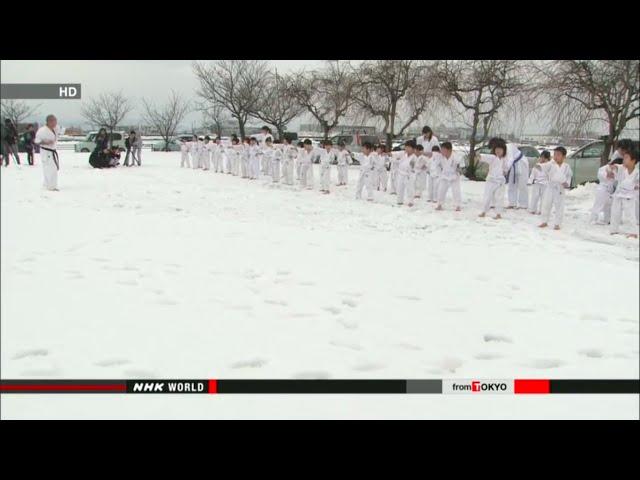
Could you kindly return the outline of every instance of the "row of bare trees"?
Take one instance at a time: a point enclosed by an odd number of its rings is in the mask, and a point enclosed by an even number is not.
[[[325,138],[347,117],[375,120],[380,126],[389,145],[394,138],[404,135],[412,124],[420,120],[446,116],[469,127],[470,159],[474,158],[476,147],[485,141],[496,124],[511,115],[544,117],[557,130],[576,133],[587,130],[594,121],[605,121],[609,131],[603,162],[607,158],[613,143],[629,123],[639,119],[638,76],[639,62],[635,60],[580,61],[572,60],[546,61],[492,60],[431,61],[401,60],[381,60],[358,62],[326,61],[321,69],[283,74],[270,70],[268,62],[244,60],[238,61],[223,60],[207,63],[194,63],[193,69],[199,83],[200,108],[212,124],[220,129],[228,114],[237,121],[240,135],[244,136],[248,118],[257,118],[274,127],[281,137],[290,121],[303,114],[313,117],[320,126]],[[471,159],[468,171],[469,176],[474,177],[476,167]]]

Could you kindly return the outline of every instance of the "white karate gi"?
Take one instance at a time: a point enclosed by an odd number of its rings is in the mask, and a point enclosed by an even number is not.
[[[224,148],[222,144],[212,143],[210,148],[211,150],[211,154],[213,162],[213,168],[214,172],[219,173],[224,173]]]
[[[507,156],[509,159],[509,166],[507,182],[508,188],[508,198],[510,207],[519,208],[528,208],[528,193],[527,184],[529,176],[529,165],[527,157],[519,150],[515,144],[509,143],[507,146]]]
[[[613,198],[611,213],[611,233],[621,233],[620,225],[624,219],[623,233],[638,235],[638,223],[636,217],[635,207],[639,194],[639,168],[637,164],[631,173],[622,165],[617,165],[617,176],[616,174],[617,186]]]
[[[427,187],[427,175],[428,165],[427,167],[428,157],[422,153],[421,155],[417,155],[415,169],[415,196],[420,198]]]
[[[198,140],[196,141],[192,141],[190,147],[190,151],[192,162],[192,168],[197,169],[201,167],[200,162],[200,150],[203,144],[203,143]]]
[[[211,161],[212,151],[215,145],[211,142],[205,143],[201,145],[199,152],[199,161],[200,165],[203,170],[209,170],[211,167]]]
[[[391,153],[390,160],[390,168],[389,191],[390,194],[397,194],[397,184],[398,172],[400,157]]]
[[[438,184],[438,206],[442,207],[445,201],[447,193],[450,187],[452,192],[454,208],[461,208],[460,169],[464,167],[464,161],[452,151],[449,158],[438,152],[434,152],[432,156],[436,157],[441,169]]]
[[[388,154],[383,154],[381,155],[377,155],[376,163],[375,176],[375,181],[374,185],[378,190],[386,192],[388,183],[388,173],[387,169],[388,161]]]
[[[338,165],[338,185],[348,185],[348,165],[352,163],[351,156],[348,150],[344,149],[338,151],[337,157]]]
[[[38,129],[35,136],[34,143],[40,145],[40,158],[43,169],[44,183],[44,187],[48,190],[58,190],[58,179],[59,161],[57,153],[57,141],[60,130],[57,125],[53,131],[46,124]],[[45,145],[40,142],[44,141],[53,141],[53,143]]]
[[[542,205],[548,182],[548,177],[546,173],[534,167],[531,171],[528,182],[531,186],[531,190],[529,200],[529,206],[528,211],[532,213],[539,214],[541,213]]]
[[[321,149],[316,147],[309,150],[302,148],[299,153],[297,158],[300,165],[300,182],[302,186],[312,190],[314,181],[313,170],[313,160],[321,154]]]
[[[438,155],[435,154],[438,152],[433,152],[431,158],[429,158],[427,162],[428,168],[428,173],[427,184],[428,182],[427,197],[428,201],[433,202],[437,202],[438,196],[438,190],[439,178],[441,174],[442,168],[440,164]]]
[[[600,214],[603,213],[603,220],[605,224],[610,223],[611,216],[612,200],[617,172],[609,165],[604,165],[598,169],[597,177],[599,181],[596,187],[594,203],[590,216],[590,221],[595,223],[599,221]],[[614,175],[610,178],[608,177],[608,173]]]
[[[396,182],[397,198],[397,204],[401,205],[405,203],[412,204],[415,191],[415,165],[417,161],[417,156],[414,154],[409,155],[405,152],[396,152],[391,155],[399,159]]]
[[[425,135],[418,136],[415,140],[417,145],[422,145],[425,153],[432,153],[432,147],[437,146],[439,147],[440,145],[438,138],[432,134],[431,139],[427,139]]]
[[[239,149],[240,153],[240,157],[242,178],[249,178],[250,173],[249,158],[249,145],[245,143],[241,144],[241,149]]]
[[[483,206],[482,213],[486,214],[489,210],[492,204],[495,205],[496,213],[502,214],[504,206],[504,189],[506,181],[505,176],[508,170],[509,160],[507,156],[499,157],[493,154],[480,154],[479,159],[480,162],[488,164],[489,168],[485,183]]]
[[[355,156],[360,165],[360,174],[356,190],[356,199],[360,199],[362,196],[362,191],[365,187],[367,190],[367,200],[373,200],[373,192],[374,188],[373,183],[373,172],[375,168],[376,154],[372,151],[368,156],[363,153],[359,153]]]
[[[260,174],[260,159],[262,156],[262,152],[261,148],[257,145],[250,145],[248,148],[248,161],[249,179],[257,179]]]
[[[190,144],[187,142],[181,142],[180,148],[181,154],[181,159],[180,168],[185,167],[190,168],[189,152],[190,148]]]
[[[565,161],[560,165],[554,160],[538,165],[547,175],[549,180],[542,205],[542,219],[543,223],[548,223],[550,218],[552,206],[555,210],[554,226],[560,226],[562,222],[564,211],[564,206],[565,190],[571,183],[572,171],[569,165]],[[563,186],[565,183],[567,187]]]
[[[294,164],[298,155],[298,148],[293,145],[286,145],[284,149],[283,156],[283,163],[282,167],[283,169],[284,183],[288,185],[293,185],[294,182],[293,178],[294,174]]]

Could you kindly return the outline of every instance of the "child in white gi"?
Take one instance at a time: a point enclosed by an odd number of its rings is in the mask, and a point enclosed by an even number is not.
[[[182,168],[186,166],[188,168],[190,168],[189,152],[190,148],[190,144],[183,138],[180,143],[181,159],[180,167]]]
[[[284,179],[284,183],[288,185],[293,185],[294,167],[295,162],[298,155],[298,148],[292,144],[292,140],[289,138],[284,138],[284,144],[282,160],[283,175]]]
[[[525,209],[528,208],[528,193],[527,186],[529,175],[529,163],[527,157],[519,150],[515,144],[509,143],[507,146],[507,154],[510,163],[509,167],[507,180],[508,190],[509,209],[521,208]]]
[[[210,147],[213,162],[213,166],[214,172],[219,173],[224,173],[224,167],[223,160],[224,148],[219,137],[217,137]]]
[[[635,206],[640,192],[640,180],[638,164],[638,152],[636,148],[630,148],[623,152],[623,161],[622,165],[614,165],[617,171],[616,177],[617,185],[613,198],[611,221],[611,235],[621,233],[620,228],[620,224],[624,218],[624,230],[628,237],[633,238],[638,238],[638,224],[636,218]]]
[[[242,173],[241,178],[249,178],[250,175],[249,156],[250,139],[246,136],[243,140],[240,158],[241,162],[241,171]]]
[[[193,141],[191,142],[190,149],[192,168],[196,169],[200,168],[199,152],[201,144],[197,135],[193,135]]]
[[[60,130],[57,124],[57,118],[53,115],[48,115],[44,126],[40,127],[36,133],[34,143],[40,146],[40,158],[43,168],[44,186],[47,190],[54,191],[59,191],[58,186],[58,180],[59,160],[56,148]]]
[[[478,161],[487,164],[489,168],[485,182],[484,198],[482,211],[478,217],[485,217],[492,204],[495,205],[496,213],[495,219],[500,219],[503,211],[504,197],[504,190],[508,168],[507,145],[503,139],[494,138],[490,140],[489,144],[492,152],[491,154],[481,154],[477,156]]]
[[[214,144],[210,142],[210,137],[205,135],[204,142],[200,147],[199,154],[199,161],[200,165],[204,170],[208,171],[211,166],[211,161],[212,148]]]
[[[548,178],[546,173],[540,169],[534,168],[531,171],[528,182],[531,187],[531,194],[529,198],[529,207],[528,211],[532,214],[541,214],[542,203],[548,182]],[[538,163],[543,164],[550,161],[550,151],[544,150],[540,155]]]
[[[427,166],[428,158],[425,153],[423,145],[417,145],[416,151],[415,178],[415,198],[422,198],[422,193],[426,190],[427,184]]]
[[[386,145],[379,144],[376,149],[376,168],[375,177],[376,179],[375,186],[377,190],[385,192],[387,191],[388,179],[388,172],[387,167],[389,164],[389,157],[386,151]]]
[[[441,170],[438,185],[438,204],[435,210],[442,210],[446,197],[447,192],[451,187],[455,211],[461,211],[461,203],[460,176],[461,170],[464,166],[463,160],[453,152],[451,142],[443,142],[440,146],[441,153],[434,153],[433,156],[437,157]]]
[[[254,180],[259,178],[260,172],[260,159],[262,156],[262,151],[258,144],[256,137],[251,137],[250,142],[248,149],[249,178],[249,179]]]
[[[333,146],[331,140],[326,140],[324,143],[324,148],[320,156],[320,168],[321,172],[320,181],[320,191],[326,194],[330,194],[330,182],[331,164],[337,161],[337,153]]]
[[[356,158],[360,165],[360,174],[356,190],[356,199],[362,199],[362,191],[365,187],[367,190],[367,201],[373,201],[373,192],[374,188],[373,183],[373,177],[375,166],[375,159],[376,155],[373,151],[373,145],[369,142],[364,142],[362,146],[362,152],[356,155]]]
[[[615,164],[622,164],[623,159],[616,159],[598,169],[597,177],[599,181],[596,187],[594,203],[591,211],[590,218],[590,223],[599,223],[599,219],[601,212],[603,215],[604,224],[609,224],[611,218],[612,196],[614,190],[616,179],[616,167],[612,166]]]
[[[543,201],[542,208],[542,222],[539,226],[541,229],[547,227],[551,213],[552,206],[555,208],[554,229],[559,230],[562,222],[564,211],[564,207],[565,189],[570,188],[572,175],[572,171],[569,165],[565,162],[566,154],[566,149],[563,147],[555,147],[553,161],[542,164],[538,164],[534,167],[540,169],[547,174],[549,180]]]
[[[314,178],[313,177],[313,160],[321,154],[320,149],[313,147],[311,140],[307,139],[303,142],[303,146],[297,158],[300,165],[300,183],[302,187],[309,189],[313,189]]]
[[[397,198],[397,205],[402,205],[406,202],[409,207],[413,207],[413,201],[415,185],[415,167],[417,160],[415,152],[417,146],[415,140],[411,140],[404,143],[404,152],[392,152],[391,156],[398,159],[398,165],[396,182]]]
[[[340,142],[338,146],[337,160],[338,164],[337,168],[338,170],[338,181],[337,186],[346,186],[348,183],[348,167],[352,162],[351,155],[349,151],[347,150],[344,142]]]
[[[432,152],[431,157],[428,157],[427,164],[428,180],[427,199],[430,202],[436,203],[438,196],[438,185],[441,172],[441,166],[439,162],[439,157],[435,154],[440,154],[440,146],[432,146]]]
[[[422,135],[416,138],[416,146],[421,145],[425,153],[429,158],[434,146],[439,146],[440,144],[438,139],[433,133],[432,129],[428,126],[424,126],[422,130]]]
[[[239,159],[240,149],[239,140],[235,135],[231,140],[231,146],[225,149],[225,153],[227,158],[229,171],[232,175],[237,176],[239,173]]]

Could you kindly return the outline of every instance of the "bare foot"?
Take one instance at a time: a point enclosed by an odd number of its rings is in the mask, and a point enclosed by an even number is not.
[[[497,214],[494,218],[494,219],[498,220],[496,219],[500,219],[502,218],[500,214]]]
[[[554,228],[554,230],[560,230],[560,226],[559,225],[555,225]]]
[[[412,207],[414,204],[411,202],[409,202],[408,205],[410,207]]]
[[[442,206],[440,205],[439,205],[434,209],[437,210],[443,210]]]
[[[540,227],[538,228],[544,228],[548,226],[549,225],[545,222],[544,222],[538,226]]]
[[[455,210],[457,212],[461,211],[461,207],[456,207]]]
[[[636,239],[638,238],[638,234],[629,234],[628,233],[627,238],[632,238]]]
[[[478,217],[482,218],[486,216],[486,214],[487,213],[483,212],[479,214]]]

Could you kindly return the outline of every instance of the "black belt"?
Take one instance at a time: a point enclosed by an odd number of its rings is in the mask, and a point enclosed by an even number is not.
[[[59,170],[59,158],[56,150],[47,148],[42,146],[40,148],[42,149],[50,152],[53,153],[53,158],[54,162],[56,165],[56,169]]]

